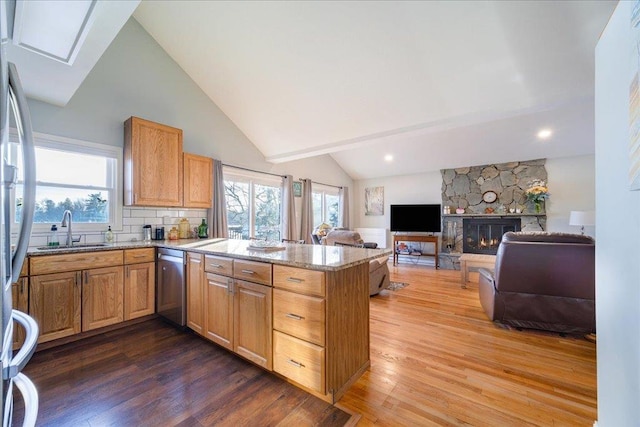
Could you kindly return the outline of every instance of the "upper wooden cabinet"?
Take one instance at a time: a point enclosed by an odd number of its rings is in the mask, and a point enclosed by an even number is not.
[[[184,153],[183,157],[184,163],[184,202],[182,206],[196,208],[211,208],[212,203],[213,171],[213,159],[206,157],[188,153]]]
[[[183,200],[183,130],[134,117],[130,117],[125,123],[124,162],[124,204],[130,206],[182,206]]]

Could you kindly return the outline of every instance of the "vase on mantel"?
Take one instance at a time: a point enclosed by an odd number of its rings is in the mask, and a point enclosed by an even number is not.
[[[542,201],[535,201],[534,204],[535,212],[536,214],[540,214],[542,210]]]

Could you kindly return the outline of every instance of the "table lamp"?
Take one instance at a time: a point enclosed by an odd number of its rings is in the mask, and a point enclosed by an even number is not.
[[[581,226],[581,234],[584,235],[584,226],[595,226],[595,211],[571,211],[570,214],[569,224],[573,226]]]

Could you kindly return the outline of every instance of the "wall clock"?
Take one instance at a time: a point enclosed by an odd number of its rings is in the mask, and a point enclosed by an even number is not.
[[[492,191],[486,191],[485,193],[484,191],[482,198],[484,202],[488,203],[492,203],[496,201],[497,200],[497,196],[496,192]]]

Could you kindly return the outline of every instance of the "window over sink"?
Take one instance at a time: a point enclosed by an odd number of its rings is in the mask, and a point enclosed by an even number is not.
[[[34,232],[46,232],[52,224],[59,224],[66,209],[71,210],[73,217],[73,229],[79,231],[103,230],[108,224],[119,230],[121,221],[120,217],[121,203],[118,188],[119,172],[122,161],[122,147],[117,147],[35,133],[34,137],[36,160],[36,204],[34,218]],[[19,175],[13,195],[15,209],[13,213],[15,227],[20,222],[23,188],[23,178],[22,153],[18,146],[12,144],[10,155],[14,163],[18,165]],[[17,136],[12,134],[9,141],[17,141]]]

